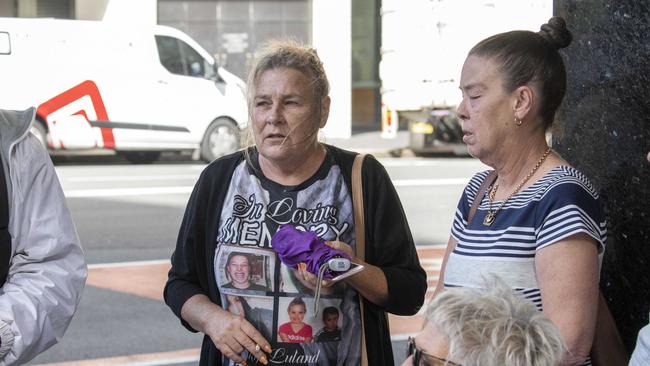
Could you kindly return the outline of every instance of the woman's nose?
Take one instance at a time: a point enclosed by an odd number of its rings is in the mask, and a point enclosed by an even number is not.
[[[279,123],[282,122],[283,116],[282,118],[282,113],[281,106],[278,104],[274,104],[270,109],[266,119],[266,123],[269,124],[274,125]]]
[[[465,100],[463,97],[463,99],[459,104],[457,108],[457,114],[458,118],[462,120],[466,120],[470,118],[469,117],[467,110],[465,106]]]

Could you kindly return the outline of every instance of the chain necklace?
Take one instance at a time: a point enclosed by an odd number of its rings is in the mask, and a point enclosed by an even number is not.
[[[483,223],[486,226],[490,226],[494,221],[497,214],[511,197],[519,191],[523,186],[535,173],[543,163],[550,153],[551,151],[551,146],[547,149],[531,171],[527,175],[515,189],[512,193],[509,194],[507,198],[503,200],[501,204],[493,211],[492,209],[492,205],[498,189],[499,185],[498,183],[494,184],[489,190],[488,199],[488,211],[484,220]]]

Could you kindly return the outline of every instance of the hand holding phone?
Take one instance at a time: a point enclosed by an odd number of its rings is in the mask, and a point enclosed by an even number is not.
[[[363,265],[352,262],[350,262],[350,268],[346,271],[336,276],[329,281],[334,282],[336,282],[353,275],[360,272],[365,268]]]

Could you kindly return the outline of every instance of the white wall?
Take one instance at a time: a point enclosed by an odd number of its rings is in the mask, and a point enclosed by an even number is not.
[[[351,136],[351,0],[312,0],[312,41],[324,65],[330,84],[330,95],[332,102],[328,122],[323,131],[324,138],[347,138]]]
[[[77,0],[75,6],[76,18],[84,20],[100,20],[114,22],[136,24],[148,24],[153,25],[157,23],[157,0]]]
[[[455,106],[460,100],[461,95],[458,86],[461,68],[469,50],[479,41],[493,34],[519,29],[535,31],[552,16],[553,0],[440,0],[436,1],[424,0],[382,0],[382,45],[383,57],[380,64],[380,74],[383,90],[382,101],[393,109],[402,110],[416,110],[428,105],[445,106]]]

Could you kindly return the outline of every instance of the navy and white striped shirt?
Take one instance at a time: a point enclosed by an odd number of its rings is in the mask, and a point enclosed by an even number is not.
[[[488,209],[488,197],[483,197],[471,225],[467,227],[467,218],[470,208],[479,188],[489,171],[476,174],[465,189],[457,207],[451,233],[458,243],[455,249],[450,255],[445,269],[444,280],[445,287],[481,287],[487,274],[496,274],[514,289],[535,304],[538,310],[542,311],[542,302],[535,270],[535,256],[538,250],[579,233],[585,233],[593,238],[599,245],[599,261],[601,261],[606,237],[606,223],[598,195],[587,178],[573,167],[560,166],[551,170],[541,179],[511,197],[500,210],[491,226],[482,225]],[[493,209],[503,201],[497,201],[492,204]]]

